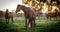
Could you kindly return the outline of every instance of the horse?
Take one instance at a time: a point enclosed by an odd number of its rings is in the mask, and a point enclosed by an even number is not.
[[[40,11],[37,12],[38,19],[43,16],[43,13]]]
[[[9,20],[10,18],[13,24],[13,13],[8,11],[8,9],[6,9],[5,17],[7,25],[9,22]]]
[[[50,13],[46,13],[47,20],[49,17],[51,21],[51,18],[54,18],[54,21],[56,19],[57,21],[57,18],[58,12],[48,12]]]
[[[24,13],[24,15],[26,23],[25,22],[26,26],[27,28],[30,23],[30,27],[35,27],[36,23],[35,24],[36,16],[36,9],[34,8],[27,7],[23,5],[18,4],[16,9],[16,13],[20,11],[21,9]],[[27,21],[28,19],[28,23],[27,25]]]

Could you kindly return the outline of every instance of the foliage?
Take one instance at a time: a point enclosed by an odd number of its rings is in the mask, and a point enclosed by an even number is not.
[[[57,4],[56,5],[60,5],[59,2],[60,4],[60,1],[58,0],[23,0],[22,2],[25,4],[27,4],[31,7],[35,8],[37,10],[41,10],[41,8],[44,4],[45,3],[49,4],[48,5],[48,6],[51,5],[49,6],[53,5]],[[57,3],[52,3],[55,2]],[[24,1],[25,1],[25,2],[24,3]]]

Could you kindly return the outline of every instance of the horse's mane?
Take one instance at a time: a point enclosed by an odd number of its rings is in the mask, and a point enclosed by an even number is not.
[[[32,9],[37,10],[35,8],[27,7],[23,5],[20,6],[24,7],[28,9]]]
[[[23,5],[20,6],[24,7],[28,9],[29,8],[31,7],[27,7]]]

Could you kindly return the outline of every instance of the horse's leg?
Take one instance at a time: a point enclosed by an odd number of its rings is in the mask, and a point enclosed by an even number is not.
[[[27,26],[27,19],[25,18],[26,23],[25,21],[26,28]]]
[[[33,26],[33,22],[32,19],[30,24],[31,28],[33,28],[34,24]]]
[[[54,20],[57,20],[56,16],[55,18],[54,16]]]
[[[31,21],[31,28],[34,28],[34,21]]]
[[[47,22],[48,20],[48,16],[46,16],[47,18]]]
[[[35,32],[36,32],[36,28],[35,17],[32,22],[32,28],[34,31]]]
[[[7,23],[7,18],[6,20],[6,25]]]
[[[9,23],[9,18],[8,20],[8,25]]]
[[[56,19],[57,21],[57,17],[56,15]]]
[[[35,18],[34,21],[34,32],[36,32],[36,27]]]
[[[28,22],[28,26],[30,29],[31,25],[31,19],[29,17]]]
[[[11,20],[12,22],[13,25],[13,16]]]
[[[34,28],[36,26],[35,19],[34,20]]]
[[[29,32],[29,29],[31,25],[30,20],[31,19],[28,19],[27,30],[27,32]]]
[[[6,19],[6,23],[8,24],[9,20],[10,19]]]
[[[56,19],[56,17],[52,17],[54,18],[55,21]]]
[[[50,18],[51,21],[53,17],[53,16],[49,16]]]
[[[27,29],[27,18],[25,16],[25,22],[26,20],[25,24]]]
[[[32,27],[33,29],[34,23],[34,19],[30,18],[29,21],[31,29]]]

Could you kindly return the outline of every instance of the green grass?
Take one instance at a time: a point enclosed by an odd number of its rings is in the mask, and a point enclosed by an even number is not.
[[[0,18],[0,32],[26,32],[25,21],[26,20],[22,17],[14,17],[14,22],[15,23],[11,24],[11,19],[9,23],[10,24],[6,24],[6,22],[4,18]],[[48,20],[47,22],[46,18],[41,17],[41,18],[38,19],[37,17],[36,22],[36,32],[60,32],[60,21],[56,21],[52,20],[54,21]],[[29,30],[30,32],[34,32],[34,30],[30,28]]]

